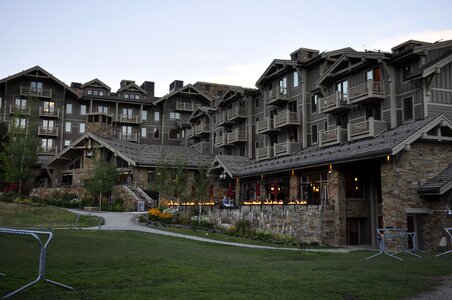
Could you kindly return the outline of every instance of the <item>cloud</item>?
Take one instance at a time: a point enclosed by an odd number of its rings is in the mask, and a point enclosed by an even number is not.
[[[251,63],[249,64],[238,64],[230,65],[225,67],[218,73],[208,76],[205,81],[221,83],[246,87],[255,87],[255,83],[265,70],[267,67],[267,65],[263,63]]]
[[[370,50],[377,50],[390,51],[393,47],[409,40],[416,40],[429,42],[433,42],[441,40],[448,40],[452,39],[452,29],[445,29],[441,30],[427,30],[402,34],[396,36],[380,38],[378,37],[371,37],[363,48]]]

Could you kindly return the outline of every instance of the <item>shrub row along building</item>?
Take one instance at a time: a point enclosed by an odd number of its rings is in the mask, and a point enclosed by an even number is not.
[[[416,232],[420,247],[433,248],[439,241],[443,227],[452,225],[450,216],[452,179],[452,41],[429,43],[411,40],[393,48],[391,53],[369,51],[359,52],[349,48],[326,52],[303,48],[294,51],[288,60],[274,59],[256,83],[257,89],[203,82],[185,85],[177,80],[171,83],[169,93],[162,97],[154,97],[154,82],[145,81],[140,86],[130,80],[123,80],[115,93],[99,79],[67,85],[38,66],[0,80],[0,120],[14,126],[25,126],[29,115],[36,115],[37,134],[41,140],[39,163],[41,169],[35,183],[45,186],[81,185],[89,169],[91,155],[100,147],[112,155],[116,160],[122,184],[144,188],[152,181],[153,171],[162,159],[171,163],[182,158],[190,171],[208,165],[217,179],[210,189],[210,196],[220,200],[227,189],[231,189],[239,209],[216,211],[210,215],[229,220],[245,218],[265,229],[295,235],[305,241],[331,245],[376,244],[376,228],[387,226],[401,227]],[[30,98],[39,99],[36,111],[30,109]]]

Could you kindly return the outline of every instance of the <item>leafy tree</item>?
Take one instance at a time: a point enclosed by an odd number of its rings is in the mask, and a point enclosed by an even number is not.
[[[207,199],[208,181],[207,177],[208,173],[208,166],[201,166],[201,167],[195,175],[194,181],[195,191],[195,197],[197,201],[202,202],[206,200]]]
[[[105,194],[111,193],[115,185],[117,185],[118,177],[119,175],[113,160],[109,161],[107,160],[106,156],[100,153],[94,159],[93,169],[90,171],[91,175],[86,181],[85,188],[86,186],[87,191],[95,197],[99,194],[99,210],[101,210],[102,202],[102,195]]]
[[[171,169],[167,161],[165,153],[161,153],[160,157],[159,162],[153,171],[153,175],[150,182],[148,184],[148,188],[155,190],[159,193],[159,197],[158,201],[160,204],[160,199],[162,194],[169,194],[171,191]]]
[[[186,190],[187,181],[187,177],[186,162],[182,159],[179,157],[177,157],[175,163],[174,167],[171,170],[171,181],[172,185],[170,185],[177,199],[178,204],[180,205],[180,200]]]
[[[8,135],[7,139],[5,138],[3,129],[1,134],[2,144],[4,139],[6,139],[6,142],[0,151],[0,175],[3,181],[7,183],[18,183],[18,191],[21,195],[23,188],[23,186],[29,179],[34,177],[33,174],[32,167],[38,157],[38,150],[39,142],[35,131],[36,125],[33,116],[33,112],[31,117],[26,118],[20,115],[17,111],[13,118]],[[32,111],[36,108],[35,101],[31,98],[30,100]]]

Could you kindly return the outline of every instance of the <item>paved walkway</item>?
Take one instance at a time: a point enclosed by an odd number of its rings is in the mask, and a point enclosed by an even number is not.
[[[67,209],[74,213],[85,215],[102,216],[105,220],[105,225],[102,225],[101,230],[126,230],[144,232],[163,235],[170,236],[203,242],[219,244],[231,246],[244,247],[249,248],[262,249],[283,250],[298,251],[298,248],[287,248],[266,246],[254,245],[231,242],[215,240],[194,236],[170,232],[144,226],[137,224],[137,216],[143,213],[129,212],[97,212],[72,209]],[[353,250],[344,248],[333,248],[331,249],[307,249],[302,251],[322,252],[339,253],[347,253]],[[97,229],[97,227],[87,228],[85,229]]]

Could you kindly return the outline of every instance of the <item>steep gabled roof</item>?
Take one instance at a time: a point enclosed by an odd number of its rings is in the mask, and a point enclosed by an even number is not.
[[[389,58],[388,54],[380,52],[358,52],[346,52],[340,56],[338,60],[317,80],[316,84],[321,84],[327,80],[335,77],[339,75],[356,69],[368,64],[368,60],[388,60]]]
[[[420,69],[413,73],[408,76],[409,79],[413,79],[424,78],[429,76],[435,73],[442,68],[452,62],[452,50],[450,50],[445,53],[436,59],[427,64],[426,64],[420,68]]]
[[[200,95],[204,99],[206,103],[210,103],[211,99],[207,95],[191,84],[187,84],[181,88],[174,91],[158,99],[152,103],[157,104],[165,100],[167,100],[176,95],[179,94]]]
[[[250,164],[251,160],[245,157],[239,156],[217,155],[216,155],[212,163],[212,165],[217,164],[222,167],[225,171],[230,177],[234,177],[238,175],[239,174],[241,169],[245,165]]]
[[[81,85],[81,88],[84,88],[88,86],[96,84],[101,86],[109,91],[111,91],[111,88],[100,80],[96,78],[94,79],[89,81]]]
[[[268,80],[295,67],[297,63],[296,61],[288,60],[276,59],[272,61],[272,62],[267,68],[261,76],[256,83],[256,86],[258,86],[265,82],[267,80]]]
[[[130,83],[119,88],[116,93],[120,93],[121,92],[129,89],[133,89],[137,90],[142,93],[146,95],[147,95],[147,91],[142,88],[135,83],[133,82]]]
[[[16,78],[23,76],[37,77],[40,78],[38,76],[50,78],[51,79],[60,85],[65,88],[74,95],[78,97],[78,94],[71,89],[68,85],[51,74],[41,67],[37,65],[31,68],[15,74],[4,78],[0,80],[0,84]]]

